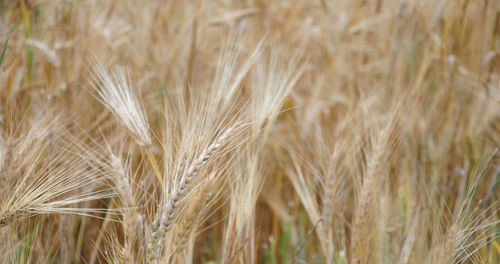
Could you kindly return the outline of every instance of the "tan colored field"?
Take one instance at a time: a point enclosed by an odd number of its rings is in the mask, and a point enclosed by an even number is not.
[[[500,263],[500,0],[298,0],[294,1],[230,0],[113,0],[0,0],[0,249],[0,263],[320,263],[347,264],[396,263]]]

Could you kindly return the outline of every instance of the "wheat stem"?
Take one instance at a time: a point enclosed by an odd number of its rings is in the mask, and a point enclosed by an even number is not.
[[[145,152],[149,162],[152,167],[156,177],[161,186],[162,192],[165,192],[165,185],[161,173],[157,164],[156,160],[151,152],[148,148],[145,148]]]

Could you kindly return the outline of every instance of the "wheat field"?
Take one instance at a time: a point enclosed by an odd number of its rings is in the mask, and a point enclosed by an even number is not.
[[[0,263],[272,263],[368,264],[373,263],[500,263],[500,1],[494,0],[233,0],[84,0],[0,0]]]

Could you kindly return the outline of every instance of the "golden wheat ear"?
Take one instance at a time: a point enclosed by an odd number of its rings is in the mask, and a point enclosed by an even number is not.
[[[89,201],[107,199],[115,195],[108,184],[108,176],[102,172],[92,156],[80,152],[81,149],[90,149],[84,143],[69,135],[67,131],[60,129],[54,116],[47,114],[43,117],[39,117],[24,131],[9,144],[7,151],[11,154],[3,159],[2,168],[6,180],[3,187],[6,193],[0,194],[6,198],[0,200],[0,226],[4,226],[21,219],[37,214],[69,214],[92,215],[96,213],[101,213],[104,209],[78,207],[81,203]]]
[[[91,71],[91,75],[93,79],[92,86],[99,96],[95,97],[118,118],[129,133],[140,146],[149,146],[152,142],[149,127],[144,109],[140,104],[137,97],[129,83],[127,75],[124,70],[118,69],[110,73],[105,68],[100,62],[95,62],[94,71]]]
[[[207,176],[207,169],[218,159],[226,154],[235,147],[238,143],[237,139],[242,130],[248,127],[247,123],[235,122],[232,125],[225,127],[220,131],[208,135],[207,139],[213,138],[202,150],[193,150],[196,146],[188,146],[191,150],[184,157],[182,154],[179,156],[188,158],[177,164],[172,177],[172,181],[168,183],[169,190],[165,195],[163,202],[159,204],[160,207],[157,212],[157,216],[152,225],[152,231],[148,245],[148,261],[153,262],[162,258],[163,245],[167,235],[174,227],[177,223],[181,212],[188,201],[193,198],[193,194],[201,186],[199,182],[203,182]]]
[[[130,85],[130,82],[125,71],[121,69],[117,69],[113,72],[108,72],[101,63],[95,62],[94,71],[90,71],[93,79],[92,86],[99,96],[95,97],[107,108],[111,111],[139,146],[142,147],[160,185],[163,192],[165,189],[164,178],[160,171],[158,164],[150,149],[152,145],[153,141],[151,136],[146,114],[144,109],[139,102],[138,98]]]

